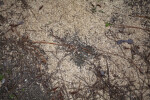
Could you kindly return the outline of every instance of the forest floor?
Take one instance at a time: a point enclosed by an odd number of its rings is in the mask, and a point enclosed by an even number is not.
[[[0,100],[150,100],[150,9],[150,1],[146,0],[0,0]]]

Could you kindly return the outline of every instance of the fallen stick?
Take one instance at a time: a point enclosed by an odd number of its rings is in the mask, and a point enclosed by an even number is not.
[[[134,26],[122,25],[117,25],[113,27],[122,28],[131,28],[140,29],[148,31],[150,31],[150,29],[138,27]]]

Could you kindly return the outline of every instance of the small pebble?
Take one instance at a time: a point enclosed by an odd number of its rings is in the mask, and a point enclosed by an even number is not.
[[[131,39],[127,39],[129,40],[118,40],[117,43],[119,45],[125,42],[129,44],[133,44],[133,40]]]
[[[17,25],[21,25],[25,22],[21,21],[17,23]]]
[[[118,45],[124,43],[122,42],[126,42],[126,40],[118,40],[117,43]]]
[[[100,72],[103,77],[105,74],[105,72],[101,70]]]
[[[129,44],[133,44],[133,40],[132,39],[128,39],[126,42]]]

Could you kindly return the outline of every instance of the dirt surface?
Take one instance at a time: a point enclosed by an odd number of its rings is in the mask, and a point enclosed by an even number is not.
[[[0,100],[149,100],[150,98],[150,22],[150,1],[146,0],[10,0],[0,0],[0,43],[1,47],[0,62],[1,63],[0,70]]]

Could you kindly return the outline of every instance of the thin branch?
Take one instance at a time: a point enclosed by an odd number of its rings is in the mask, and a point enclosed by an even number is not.
[[[139,29],[143,30],[150,31],[150,29],[138,27],[134,26],[122,25],[116,25],[112,27],[121,28],[130,28]]]

